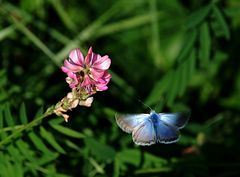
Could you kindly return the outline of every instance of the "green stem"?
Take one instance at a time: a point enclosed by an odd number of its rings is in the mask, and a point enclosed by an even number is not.
[[[10,131],[12,131],[25,127],[25,125],[15,125],[17,126],[9,127],[8,127],[0,129],[0,133]]]
[[[18,129],[1,141],[0,142],[0,148],[2,148],[2,146],[10,142],[12,139],[17,137],[20,136],[21,132],[22,132],[27,129],[31,128],[37,125],[38,125],[39,122],[44,118],[52,114],[53,114],[54,108],[54,106],[53,106],[49,108],[48,108],[46,112],[33,120],[27,124],[23,126]]]

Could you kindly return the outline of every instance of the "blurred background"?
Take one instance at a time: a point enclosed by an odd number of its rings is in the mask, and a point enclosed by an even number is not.
[[[57,176],[61,177],[72,176],[169,176],[173,177],[178,176],[191,177],[206,176],[231,177],[240,175],[240,137],[239,133],[240,119],[240,69],[239,50],[240,40],[239,36],[240,28],[240,0],[170,0],[166,1],[152,0],[90,0],[86,1],[80,0],[65,1],[61,0],[0,0],[0,141],[10,138],[11,142],[0,145],[0,176],[8,177],[29,176]],[[70,119],[67,124],[62,117],[51,116],[44,119],[40,124],[26,130],[16,136],[10,137],[15,131],[25,126],[49,107],[55,104],[65,96],[70,90],[65,80],[66,76],[60,68],[71,49],[78,47],[85,54],[91,45],[94,52],[102,55],[109,55],[112,61],[110,71],[112,78],[107,91],[97,93],[94,97],[94,102],[90,108],[80,107],[70,112]],[[181,137],[178,143],[166,145],[158,144],[147,147],[136,146],[132,141],[131,135],[123,132],[117,125],[113,116],[117,113],[148,113],[150,109],[142,104],[139,100],[159,112],[168,112],[191,111],[191,116],[188,124],[181,132]]]

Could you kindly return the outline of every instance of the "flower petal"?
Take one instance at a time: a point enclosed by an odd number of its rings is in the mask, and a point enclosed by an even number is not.
[[[68,72],[78,72],[82,70],[83,69],[82,66],[73,64],[71,63],[67,60],[64,61],[64,66],[62,68],[63,72],[67,73]],[[63,68],[64,67],[66,68]]]
[[[69,72],[67,73],[68,77],[66,79],[67,83],[69,84],[70,88],[74,88],[79,84],[79,80],[76,74],[72,73],[73,72]]]
[[[109,82],[111,78],[111,76],[107,71],[105,72],[104,73],[104,74],[102,78],[98,80],[98,84],[97,82],[96,87],[97,91],[103,91],[108,89],[107,85]]]
[[[92,64],[92,68],[103,70],[106,70],[110,67],[111,63],[111,59],[107,56],[109,55],[106,55],[102,57],[99,55],[97,55],[97,59],[94,61],[93,61],[94,63]]]
[[[86,74],[82,83],[81,82],[81,87],[84,87],[90,85],[94,85],[96,82],[93,80],[87,75]]]
[[[83,67],[84,65],[84,57],[79,48],[75,48],[77,49],[74,49],[70,52],[69,57],[69,62],[73,64],[78,65]]]
[[[88,51],[86,58],[85,56],[85,61],[86,65],[90,67],[92,64],[92,58],[94,53],[92,51],[92,47],[90,47]]]
[[[90,74],[91,72],[90,76],[91,78],[97,81],[104,75],[104,71],[92,68],[90,68]]]
[[[108,89],[107,85],[103,84],[97,84],[96,86],[96,90],[99,91],[104,91]]]

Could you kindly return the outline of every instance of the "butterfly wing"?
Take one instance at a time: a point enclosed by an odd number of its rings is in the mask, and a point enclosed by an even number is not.
[[[134,129],[136,127],[141,124],[148,119],[149,115],[150,114],[124,114],[126,115],[122,114],[122,115],[120,114],[115,116],[116,120],[117,123],[120,128],[124,131],[128,133],[131,133]]]
[[[151,145],[156,143],[156,133],[154,129],[154,127],[152,121],[149,120],[151,119],[148,119],[144,121],[136,127],[134,129],[132,135],[133,140],[135,144],[139,145],[143,145],[143,146],[147,145]]]
[[[160,120],[156,123],[155,127],[157,140],[156,141],[160,143],[168,144],[173,143],[178,141],[179,137],[179,131],[177,127],[167,124],[164,122]]]
[[[185,126],[189,119],[190,114],[188,113],[159,113],[160,119],[162,121],[169,125],[171,125],[175,126],[179,129],[183,128]]]

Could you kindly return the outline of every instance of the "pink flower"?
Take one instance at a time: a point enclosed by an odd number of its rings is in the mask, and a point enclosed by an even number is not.
[[[64,66],[62,67],[62,71],[65,72],[68,76],[67,78],[67,82],[71,88],[77,88],[75,87],[84,88],[87,93],[91,95],[97,91],[102,91],[108,89],[107,85],[111,79],[111,75],[109,74],[107,70],[109,69],[111,63],[111,59],[106,55],[102,57],[98,54],[96,54],[92,52],[92,48],[90,47],[88,51],[87,56],[84,58],[83,54],[81,53],[80,49],[77,48],[71,51],[68,58],[64,62]]]

